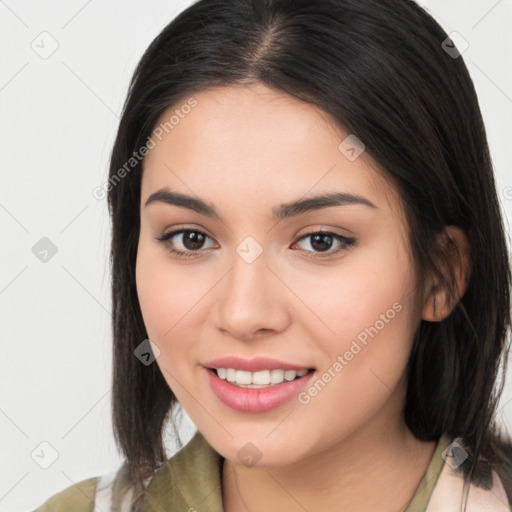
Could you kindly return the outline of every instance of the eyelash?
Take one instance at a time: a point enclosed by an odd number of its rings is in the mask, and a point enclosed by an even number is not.
[[[307,252],[312,252],[312,256],[314,259],[331,257],[336,254],[355,245],[356,241],[355,239],[346,237],[333,232],[325,231],[319,230],[321,231],[314,231],[303,235],[292,245],[294,245],[302,240],[317,234],[324,235],[328,235],[342,243],[339,248],[333,251],[321,253],[320,252],[304,251]],[[157,241],[164,244],[169,252],[180,258],[185,258],[197,257],[197,254],[203,250],[199,249],[195,251],[180,251],[172,248],[168,242],[172,238],[176,235],[184,233],[198,233],[208,238],[212,238],[201,231],[193,229],[179,229],[160,236],[154,237]]]

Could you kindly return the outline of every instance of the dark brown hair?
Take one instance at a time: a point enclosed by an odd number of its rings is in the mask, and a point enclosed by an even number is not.
[[[420,322],[408,364],[408,386],[404,414],[408,427],[419,440],[438,440],[443,433],[462,438],[469,457],[462,467],[466,477],[482,485],[489,485],[489,470],[496,467],[503,476],[512,457],[510,445],[501,438],[495,422],[496,408],[502,387],[497,386],[501,363],[505,369],[510,312],[510,264],[486,135],[474,86],[461,56],[447,53],[442,46],[448,35],[429,14],[411,0],[200,0],[181,13],[155,38],[142,57],[131,81],[110,162],[108,202],[112,221],[113,381],[113,423],[117,444],[124,455],[129,482],[140,500],[143,492],[142,481],[167,459],[162,437],[175,398],[156,364],[144,365],[133,355],[136,347],[147,338],[136,291],[135,266],[140,225],[139,212],[142,161],[120,180],[118,172],[141,146],[145,145],[163,111],[210,87],[259,82],[322,108],[364,143],[366,150],[384,169],[400,193],[405,206],[411,252],[420,276],[434,276],[442,283],[453,283],[447,262],[453,247],[438,243],[438,236],[447,225],[457,226],[467,234],[471,253],[471,278],[466,292],[449,316],[440,322]],[[511,494],[512,482],[502,479]]]

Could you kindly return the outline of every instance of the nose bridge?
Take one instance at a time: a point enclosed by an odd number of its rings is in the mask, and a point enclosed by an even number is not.
[[[217,317],[218,327],[229,332],[232,336],[242,339],[248,339],[261,330],[279,330],[284,329],[288,320],[288,315],[285,303],[286,299],[279,288],[279,282],[267,266],[269,262],[268,254],[254,237],[246,237],[235,249],[236,253],[232,259],[232,267],[219,289],[217,300],[218,313]]]
[[[254,241],[244,241],[237,246],[236,250],[236,254],[233,258],[233,267],[229,278],[230,284],[230,292],[229,296],[244,301],[251,299],[249,302],[259,301],[261,294],[266,294],[268,283],[268,275],[269,271],[267,267],[268,261],[268,255],[263,253],[263,247],[258,243]]]

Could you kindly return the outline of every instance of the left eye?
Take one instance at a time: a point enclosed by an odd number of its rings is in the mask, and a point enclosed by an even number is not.
[[[303,240],[310,240],[309,246],[321,252],[320,253],[314,252],[312,257],[324,257],[324,253],[327,253],[325,257],[333,255],[355,244],[355,239],[343,236],[336,233],[321,231],[306,234],[301,237],[297,243]],[[330,252],[333,240],[338,241],[338,247]]]
[[[195,257],[203,248],[204,243],[206,239],[212,240],[209,236],[199,230],[180,229],[155,238],[158,242],[164,243],[169,251],[179,257]],[[300,237],[292,246],[292,247],[304,240],[310,239],[309,245],[313,250],[306,250],[306,252],[311,252],[314,258],[325,257],[331,256],[355,244],[355,239],[346,237],[336,233],[323,231],[319,231],[306,234]],[[172,238],[181,239],[180,243],[183,249],[177,248]],[[338,242],[338,246],[335,250],[330,250],[334,239]]]

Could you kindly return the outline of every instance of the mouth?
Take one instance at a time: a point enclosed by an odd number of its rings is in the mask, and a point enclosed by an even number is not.
[[[267,369],[254,372],[232,368],[206,368],[211,372],[215,374],[218,378],[224,380],[237,387],[251,389],[258,389],[274,387],[286,382],[290,382],[301,378],[316,370],[312,368],[298,370],[284,369],[279,368],[275,369]]]
[[[308,385],[316,374],[316,368],[310,368],[263,357],[247,360],[236,357],[227,357],[208,362],[203,365],[210,388],[214,394],[223,404],[236,411],[243,413],[263,413],[282,406],[298,396]]]

